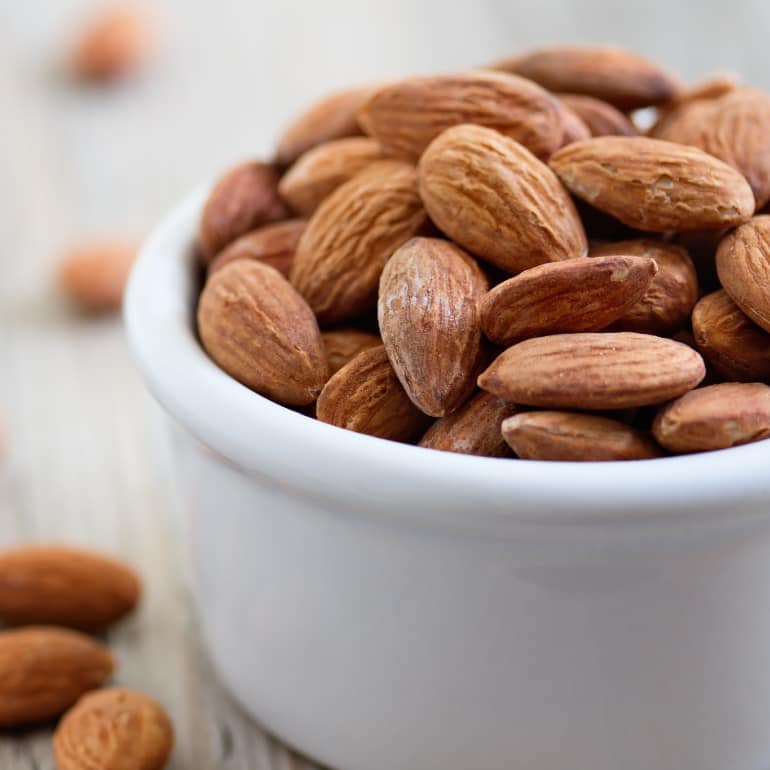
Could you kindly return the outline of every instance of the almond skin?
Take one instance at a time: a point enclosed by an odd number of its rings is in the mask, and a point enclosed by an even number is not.
[[[686,394],[667,406],[657,415],[653,424],[653,432],[658,442],[674,453],[687,453],[716,450],[753,442],[770,437],[770,386],[758,383],[722,383],[697,389]]]
[[[749,219],[754,212],[754,196],[744,177],[728,165],[698,149],[646,137],[600,137],[569,145],[555,153],[550,160],[551,167],[573,194],[631,227],[650,232],[715,229],[737,225]]]
[[[576,113],[587,127],[592,137],[612,135],[631,136],[638,135],[638,131],[625,114],[606,102],[590,96],[575,94],[557,94],[560,101]]]
[[[562,461],[603,461],[651,459],[661,456],[661,451],[646,435],[630,426],[615,420],[594,415],[555,411],[521,412],[502,423],[502,436],[520,459]]]
[[[361,110],[359,120],[365,132],[377,140],[387,152],[415,161],[436,136],[446,129],[464,123],[486,126],[518,141],[539,157],[547,157],[561,144],[563,132],[562,117],[557,101],[544,89],[527,79],[500,73],[479,71],[458,74],[408,78],[385,87],[374,94]]]
[[[317,405],[317,417],[320,421],[353,431],[391,440],[406,442],[413,440],[425,429],[428,419],[411,401],[402,387],[389,361],[384,346],[379,346],[360,353],[331,377],[319,397]]]
[[[558,99],[563,128],[562,137],[559,147],[578,141],[582,141],[591,137],[591,132],[588,127],[576,111]]]
[[[357,355],[364,350],[382,345],[382,341],[378,335],[356,329],[334,329],[321,334],[328,361],[330,375],[334,374]]]
[[[136,606],[141,593],[141,584],[135,572],[122,562],[79,548],[61,546],[33,545],[0,552],[0,620],[15,624],[37,623],[53,624],[91,631],[101,630],[122,618]]]
[[[314,401],[327,379],[328,369],[325,352],[316,320],[311,310],[302,298],[279,272],[267,265],[250,259],[242,259],[224,266],[210,277],[201,295],[198,308],[198,327],[203,346],[211,357],[222,369],[247,387],[280,403],[295,406],[304,406]]]
[[[770,334],[752,322],[730,298],[726,291],[720,290],[702,298],[696,305],[692,314],[692,327],[697,348],[718,373],[727,379],[745,382],[770,381]]]
[[[561,332],[598,331],[623,315],[638,302],[647,290],[658,269],[654,259],[624,255],[592,258],[580,258],[537,266],[499,284],[485,296],[481,305],[481,324],[485,335],[494,343],[506,347],[523,339]]]
[[[463,125],[448,129],[432,142],[421,158],[418,167],[420,195],[433,222],[463,248],[505,270],[514,273],[543,263],[585,256],[587,245],[582,225],[569,195],[552,172],[523,146],[491,129],[472,125]]]
[[[173,728],[167,714],[155,700],[144,694],[124,688],[110,688],[86,695],[65,715],[56,730],[53,742],[57,770],[161,770],[166,766],[174,744]]]
[[[724,289],[745,314],[766,331],[770,332],[770,214],[755,217],[723,238],[717,249],[716,264],[719,279]]]
[[[106,646],[78,632],[50,626],[31,626],[23,629],[0,632],[0,728],[16,727],[57,717],[67,709],[84,693],[101,685],[114,669],[114,661]]]
[[[480,303],[488,288],[487,280],[470,256],[448,241],[428,238],[414,238],[396,250],[383,271],[379,286],[378,319],[382,339],[392,365],[403,387],[415,405],[428,415],[441,417],[457,409],[474,389],[481,352]]]
[[[317,209],[300,241],[291,274],[291,281],[316,314],[321,324],[333,324],[353,317],[376,306],[378,284],[383,267],[396,249],[412,237],[425,225],[427,217],[417,192],[416,172],[411,165],[400,161],[386,160],[372,164],[336,190]]]
[[[203,210],[199,224],[199,244],[204,264],[208,264],[223,248],[247,232],[266,224],[288,218],[288,210],[279,197],[277,187],[279,179],[277,172],[271,165],[258,162],[246,162],[233,167],[220,178],[211,192]]]
[[[705,377],[705,366],[699,354],[685,345],[668,339],[629,332],[560,334],[523,341],[503,352],[479,378],[478,384],[483,389],[513,403],[548,408],[602,410],[652,405],[674,398],[695,387]]]
[[[516,412],[516,407],[488,393],[482,391],[453,413],[438,420],[428,429],[419,442],[419,446],[437,450],[488,457],[509,457],[511,453],[501,434],[501,423]]]
[[[310,216],[325,198],[338,187],[376,160],[382,160],[385,156],[377,141],[363,137],[349,137],[318,145],[302,155],[283,176],[278,187],[281,196],[295,212],[303,216]]]

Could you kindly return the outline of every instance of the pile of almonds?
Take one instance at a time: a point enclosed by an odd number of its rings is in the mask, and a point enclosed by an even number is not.
[[[198,304],[198,330],[205,350],[222,369],[255,392],[338,427],[435,449],[480,455],[556,460],[630,460],[724,448],[770,437],[770,216],[761,214],[770,197],[770,96],[721,76],[690,89],[657,65],[621,48],[553,47],[507,59],[480,71],[418,77],[334,93],[299,116],[280,137],[274,163],[245,162],[229,170],[214,187],[200,217],[198,246],[207,277]],[[640,108],[652,108],[654,123],[646,133],[634,123]]]

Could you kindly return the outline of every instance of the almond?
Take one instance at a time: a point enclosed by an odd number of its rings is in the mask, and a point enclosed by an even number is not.
[[[463,248],[509,272],[518,272],[542,263],[584,256],[587,250],[585,235],[579,218],[570,197],[552,172],[523,146],[491,129],[472,125],[463,125],[448,129],[432,142],[420,160],[418,168],[420,195],[433,222]]]
[[[209,196],[202,213],[199,225],[199,242],[204,262],[208,263],[226,246],[240,236],[260,226],[287,218],[289,214],[278,194],[278,175],[275,169],[268,164],[257,162],[246,162],[231,168],[216,184]]]
[[[173,729],[167,714],[155,700],[144,694],[124,688],[112,688],[85,695],[62,719],[54,736],[54,754],[58,770],[149,770],[162,770],[168,762],[174,743]]]
[[[716,255],[716,266],[720,282],[725,290],[746,315],[766,331],[770,332],[770,215],[761,215],[754,218],[727,235],[720,243]]]
[[[482,391],[453,413],[438,420],[431,426],[419,441],[419,446],[444,451],[488,457],[505,457],[510,455],[510,451],[501,434],[501,425],[504,420],[514,414],[516,410],[514,405]]]
[[[557,94],[560,101],[577,114],[594,137],[611,135],[632,136],[639,134],[637,129],[626,115],[610,104],[594,97],[578,94]]]
[[[550,165],[572,193],[627,225],[645,231],[658,232],[720,228],[739,224],[750,218],[754,210],[754,196],[744,177],[728,165],[698,149],[646,137],[600,137],[566,146],[551,157]]]
[[[423,431],[428,419],[411,401],[402,387],[389,361],[384,346],[379,346],[360,353],[330,378],[319,397],[317,405],[317,418],[323,422],[357,432],[397,441],[411,441]]]
[[[503,352],[478,379],[481,388],[513,403],[550,408],[605,410],[656,404],[676,397],[695,387],[705,376],[705,367],[699,354],[683,344],[664,338],[629,332],[560,334],[523,341]]]
[[[431,238],[414,238],[399,248],[385,266],[380,282],[378,308],[379,327],[389,359],[403,387],[415,405],[428,415],[440,417],[450,413],[460,406],[474,389],[481,352],[480,302],[488,287],[486,279],[472,258],[450,242]]]
[[[101,685],[114,670],[114,661],[106,646],[78,632],[47,626],[32,626],[27,628],[0,632],[0,728],[15,727],[58,717],[84,693]]]
[[[377,140],[387,152],[415,161],[436,136],[446,129],[464,123],[486,126],[518,141],[539,157],[547,157],[561,144],[563,129],[559,104],[548,92],[529,80],[508,74],[480,71],[446,75],[412,77],[389,85],[374,93],[359,113],[359,121],[365,132]]]
[[[315,317],[303,299],[280,273],[268,265],[249,259],[241,259],[218,270],[210,277],[201,295],[198,308],[198,327],[203,345],[210,356],[222,369],[243,384],[261,394],[287,405],[304,406],[315,400],[326,380],[328,372],[326,357]]]
[[[382,345],[382,340],[376,334],[356,329],[337,329],[321,333],[322,339],[328,360],[330,376],[334,374],[357,355],[364,350]]]
[[[700,388],[686,394],[667,406],[656,416],[653,426],[653,433],[660,444],[675,453],[686,453],[716,450],[760,440],[770,437],[770,386],[758,383],[723,383]]]
[[[416,172],[411,165],[400,161],[387,160],[374,163],[337,189],[317,209],[300,241],[291,274],[292,283],[307,301],[322,324],[331,324],[351,318],[375,306],[380,275],[385,264],[395,250],[418,232],[426,222],[426,215],[417,192]]]
[[[101,630],[120,619],[133,609],[139,600],[141,585],[136,573],[122,562],[79,548],[61,546],[33,545],[0,552],[0,619],[14,624],[25,623],[55,624],[86,630]]]
[[[536,266],[499,284],[485,296],[481,305],[481,325],[486,336],[495,344],[508,346],[523,339],[561,332],[586,331],[598,331],[623,315],[638,302],[647,290],[658,269],[654,259],[634,256],[610,256],[591,258],[580,258]]]
[[[505,420],[502,425],[502,435],[519,458],[534,460],[577,461],[602,461],[651,459],[661,456],[660,449],[643,433],[619,421],[595,415],[554,411],[520,413]]]

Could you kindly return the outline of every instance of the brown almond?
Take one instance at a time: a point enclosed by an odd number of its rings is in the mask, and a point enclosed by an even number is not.
[[[13,624],[30,623],[52,624],[87,630],[100,630],[119,620],[135,607],[141,594],[141,584],[135,572],[123,562],[80,548],[49,545],[30,545],[0,552],[0,619]]]
[[[753,442],[770,437],[770,387],[760,383],[723,383],[696,389],[684,395],[662,409],[655,418],[653,432],[658,442],[669,450],[676,453],[686,453],[716,450]]]
[[[638,135],[638,130],[625,114],[605,101],[589,96],[578,94],[557,94],[559,100],[577,114],[589,131],[592,137],[612,135],[631,136]]]
[[[416,172],[410,164],[394,160],[384,160],[372,164],[336,190],[317,209],[300,241],[291,274],[291,281],[316,314],[321,324],[333,324],[353,317],[376,306],[378,284],[383,267],[395,250],[418,232],[425,224],[427,217],[417,192]]]
[[[523,146],[491,129],[473,125],[463,125],[448,129],[432,142],[421,158],[418,167],[420,195],[433,222],[462,247],[508,272],[517,272],[543,263],[585,256],[587,245],[582,225],[569,195],[552,172]]]
[[[324,388],[317,402],[317,417],[320,421],[353,431],[391,440],[406,442],[414,439],[425,429],[428,419],[411,401],[402,387],[390,363],[383,345],[360,353],[333,375]]]
[[[520,459],[559,461],[596,461],[639,460],[660,457],[661,452],[654,442],[643,433],[630,426],[616,420],[588,414],[553,411],[522,412],[505,420],[502,425],[502,436]]]
[[[124,688],[110,688],[86,695],[67,713],[58,726],[54,736],[53,745],[57,770],[152,770],[164,770],[173,749],[174,738],[172,725],[166,713],[157,701],[145,694]]]
[[[722,228],[737,225],[750,218],[754,210],[754,196],[744,177],[728,165],[698,149],[646,137],[600,137],[569,145],[551,156],[550,165],[571,192],[600,210],[612,215],[628,226],[651,232],[658,232]]]
[[[343,329],[329,330],[321,334],[328,361],[330,375],[334,374],[357,355],[364,350],[382,345],[382,341],[378,335],[357,329]]]
[[[705,367],[699,354],[683,344],[664,338],[630,332],[561,334],[525,340],[504,351],[478,379],[481,388],[513,403],[549,408],[599,410],[618,409],[656,404],[676,397],[695,387],[705,377]]]
[[[440,417],[450,413],[460,406],[474,390],[481,352],[480,303],[488,288],[487,280],[471,257],[449,241],[430,238],[413,238],[396,251],[385,266],[379,285],[378,316],[380,332],[391,363],[403,387],[415,405],[428,415]]]
[[[646,292],[658,269],[654,259],[634,256],[609,256],[592,258],[585,257],[537,266],[499,284],[485,296],[481,305],[481,325],[485,335],[495,344],[508,346],[523,339],[561,332],[598,331],[628,312]]]
[[[318,325],[311,310],[303,299],[277,270],[258,261],[242,259],[224,266],[210,277],[201,295],[198,307],[198,327],[203,346],[211,357],[224,371],[249,388],[278,402],[294,406],[309,405],[319,394],[327,378],[328,367]]]
[[[84,693],[101,685],[114,669],[114,661],[106,646],[78,632],[51,626],[31,626],[27,628],[0,632],[0,728],[16,727],[55,718],[67,709]]]

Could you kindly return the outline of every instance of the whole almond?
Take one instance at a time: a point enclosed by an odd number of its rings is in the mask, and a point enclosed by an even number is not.
[[[84,693],[101,685],[114,670],[114,661],[106,646],[78,632],[50,626],[31,626],[23,629],[0,632],[0,728],[16,727],[57,717],[67,709]]]
[[[518,272],[542,263],[584,256],[588,248],[582,225],[569,195],[552,172],[523,146],[491,129],[473,125],[463,125],[448,129],[432,142],[420,159],[418,169],[420,194],[434,223],[462,247],[508,272]]]
[[[506,74],[480,71],[455,74],[408,78],[389,85],[374,93],[359,113],[359,121],[365,132],[376,139],[386,151],[415,161],[436,136],[446,129],[464,123],[470,123],[494,129],[526,146],[535,155],[545,158],[561,145],[563,129],[559,105],[552,95],[530,80]]]
[[[451,242],[429,238],[413,238],[397,250],[385,266],[379,285],[378,320],[384,345],[397,376],[413,403],[426,414],[437,417],[451,413],[463,403],[474,389],[481,353],[480,302],[488,288],[486,279],[472,258]]]
[[[629,255],[654,259],[659,269],[641,299],[609,327],[616,331],[632,331],[669,336],[686,325],[699,294],[698,279],[693,262],[683,247],[667,242],[641,239],[612,243],[590,248],[590,257]]]
[[[54,736],[54,752],[57,770],[157,770],[162,770],[168,762],[174,743],[173,729],[170,720],[160,704],[147,695],[124,688],[110,688],[86,695],[67,713],[58,726]]]
[[[199,226],[199,243],[204,263],[208,263],[226,246],[249,231],[266,224],[288,218],[289,214],[285,205],[280,199],[277,188],[279,178],[275,169],[268,164],[257,162],[246,162],[233,167],[220,178],[211,192],[201,215]]]
[[[319,397],[317,405],[317,418],[323,422],[353,431],[396,441],[412,441],[425,429],[428,419],[411,401],[402,387],[390,363],[384,347],[378,346],[361,352],[329,379]]]
[[[770,334],[752,322],[730,298],[725,291],[720,290],[702,298],[696,305],[692,314],[692,327],[697,348],[717,372],[727,379],[745,382],[770,381]]]
[[[513,403],[549,408],[599,410],[618,409],[656,404],[676,397],[695,387],[705,376],[705,366],[699,354],[684,344],[660,337],[629,332],[561,334],[525,340],[504,351],[478,379],[481,388]]]
[[[306,300],[322,324],[331,324],[351,318],[375,306],[379,279],[384,266],[395,250],[420,230],[426,222],[426,214],[417,192],[416,172],[411,165],[400,161],[384,160],[372,164],[333,192],[317,209],[300,241],[291,273],[291,282]]]
[[[750,218],[754,210],[754,196],[744,177],[728,165],[698,149],[646,137],[599,137],[569,145],[551,156],[550,165],[571,192],[600,210],[610,214],[628,226],[653,232],[723,228],[739,224]]]
[[[639,134],[637,129],[624,113],[605,101],[589,96],[578,94],[557,94],[559,100],[578,115],[594,137],[611,135],[632,136]]]
[[[725,290],[746,315],[766,331],[770,332],[770,215],[761,215],[754,218],[727,235],[719,244],[716,255],[716,266],[720,282]]]
[[[481,325],[486,336],[495,344],[508,346],[523,339],[561,332],[598,331],[628,312],[646,292],[658,269],[654,259],[632,256],[610,256],[591,258],[585,257],[537,266],[499,284],[485,296],[481,305]]]
[[[334,374],[357,355],[364,350],[382,345],[382,341],[378,335],[357,329],[347,329],[343,328],[327,331],[321,334],[328,361],[330,375]]]
[[[434,422],[419,441],[419,446],[444,451],[488,457],[505,457],[511,454],[508,446],[501,436],[501,425],[504,420],[514,414],[516,410],[515,406],[487,393],[482,391],[453,413]]]
[[[84,549],[64,546],[31,545],[0,552],[0,619],[14,624],[27,623],[53,624],[86,630],[100,630],[119,620],[135,607],[140,597],[141,585],[136,573],[124,563]]]
[[[284,276],[288,277],[299,241],[306,227],[306,220],[294,219],[261,227],[238,238],[222,250],[208,266],[208,275],[230,263],[239,259],[251,259],[262,262],[276,269]]]
[[[660,444],[675,453],[685,453],[715,450],[752,442],[770,437],[770,386],[758,383],[722,383],[693,390],[665,407],[656,417],[653,426],[653,433]]]
[[[660,449],[643,433],[619,421],[595,415],[555,411],[522,412],[505,420],[502,425],[502,435],[518,457],[522,459],[564,461],[602,461],[651,459],[661,456]]]
[[[203,346],[211,357],[224,371],[249,388],[278,402],[295,406],[307,405],[314,401],[327,379],[328,369],[325,352],[316,320],[310,308],[283,276],[273,268],[258,261],[242,259],[224,266],[210,277],[201,295],[198,307],[198,327]]]
[[[295,212],[303,216],[310,216],[328,195],[374,161],[381,160],[385,157],[378,143],[366,137],[350,137],[324,143],[313,148],[298,158],[281,179],[278,189],[281,196]]]

